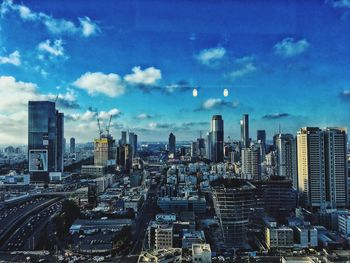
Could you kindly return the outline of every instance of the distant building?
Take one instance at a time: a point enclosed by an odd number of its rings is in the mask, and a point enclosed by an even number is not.
[[[172,248],[173,246],[173,226],[171,223],[164,221],[151,221],[149,226],[148,229],[148,243],[150,248],[160,249],[167,248]]]
[[[121,141],[119,142],[121,142],[120,146],[122,146],[126,144],[127,144],[127,132],[126,131],[122,131],[121,134]]]
[[[344,208],[348,203],[347,170],[347,134],[345,128],[327,128],[322,130],[317,127],[307,127],[302,129],[298,132],[297,139],[298,185],[299,192],[304,205],[310,208],[316,209],[335,208]]]
[[[49,172],[63,172],[63,155],[64,147],[63,143],[64,135],[64,115],[56,110],[55,103],[48,101],[29,101],[28,106],[28,149],[29,171],[32,176],[32,181],[39,182],[49,182]]]
[[[132,168],[132,147],[129,145],[131,144],[125,144],[127,145],[117,147],[117,158],[116,163],[126,171],[129,172]]]
[[[205,140],[204,138],[198,138],[197,141],[197,153],[200,157],[204,157],[206,155]]]
[[[137,152],[137,135],[135,133],[131,132],[129,134],[129,144],[131,147],[131,151],[133,159],[135,156],[136,158]]]
[[[241,180],[225,179],[213,183],[213,198],[215,210],[218,217],[225,244],[234,245],[232,246],[238,247],[242,246],[246,241],[247,235],[247,229],[249,222],[249,215],[251,210],[255,205],[254,195],[255,187],[249,182]]]
[[[306,226],[297,226],[295,227],[296,239],[297,243],[298,241],[299,246],[303,248],[316,247],[318,246],[318,240],[317,229],[314,227],[310,225]]]
[[[211,123],[210,142],[210,150],[211,152],[210,157],[211,161],[215,163],[222,162],[224,161],[224,123],[221,115],[214,115],[212,118]]]
[[[197,150],[198,146],[197,148],[197,142],[192,142],[191,145],[191,157],[193,157],[197,156]]]
[[[280,249],[289,249],[293,248],[294,242],[294,236],[293,229],[289,227],[285,226],[277,226],[276,222],[268,220],[265,220],[266,227],[265,228],[265,241],[266,245],[269,250]]]
[[[170,133],[168,143],[168,149],[170,154],[174,154],[175,156],[176,150],[176,139],[174,134],[172,133]]]
[[[75,138],[73,137],[71,138],[70,139],[70,153],[75,153],[76,152],[75,143]]]

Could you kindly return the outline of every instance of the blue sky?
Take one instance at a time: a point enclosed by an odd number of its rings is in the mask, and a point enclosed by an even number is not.
[[[0,103],[0,144],[17,143],[26,143],[27,120],[26,103],[32,99],[54,99],[58,94],[58,106],[65,114],[66,137],[76,136],[78,142],[90,141],[98,135],[96,118],[100,118],[106,122],[110,113],[114,115],[112,134],[119,139],[121,129],[132,130],[139,134],[140,140],[166,140],[169,133],[173,131],[179,140],[191,140],[197,138],[199,131],[208,132],[210,119],[213,114],[222,114],[225,122],[225,137],[239,138],[239,119],[243,113],[249,113],[251,122],[250,136],[255,139],[256,129],[266,129],[269,138],[281,127],[284,132],[296,133],[301,126],[349,126],[350,90],[350,1],[257,1],[117,1],[67,0],[5,1],[0,2],[0,95],[3,99]],[[192,97],[193,87],[198,87],[198,97]],[[223,88],[229,89],[229,97],[223,97]]]

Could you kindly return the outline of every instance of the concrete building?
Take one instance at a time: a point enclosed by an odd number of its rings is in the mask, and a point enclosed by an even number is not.
[[[254,196],[255,186],[249,182],[241,180],[227,179],[223,179],[213,183],[213,198],[215,210],[220,222],[220,226],[225,243],[235,246],[241,246],[246,242],[247,234],[247,227],[249,223],[249,215],[251,210],[254,206]]]
[[[211,249],[209,244],[192,244],[192,263],[211,263],[212,261],[211,253]]]
[[[267,220],[265,222],[266,225],[265,230],[265,242],[267,249],[271,250],[276,249],[292,249],[294,244],[294,236],[293,229],[289,227],[285,226],[277,226],[277,223],[273,221]]]
[[[162,221],[151,221],[149,226],[148,229],[148,243],[150,248],[159,249],[168,248],[172,248],[173,246],[173,226],[170,222]]]
[[[113,161],[115,165],[115,159],[116,159],[115,155],[116,151],[115,141],[111,135],[102,135],[100,139],[95,139],[94,144],[95,144],[94,155],[94,164],[97,165],[107,166],[113,163]]]
[[[316,247],[318,246],[318,242],[317,229],[314,227],[310,225],[306,225],[308,226],[296,226],[295,228],[296,240],[298,243],[300,247],[305,248],[312,247]]]
[[[347,211],[338,215],[338,231],[344,235],[344,236],[349,237],[350,235],[350,211]]]
[[[105,173],[105,166],[99,165],[82,165],[81,168],[81,174],[84,175],[88,175],[94,177],[102,177]]]
[[[150,250],[145,252],[141,252],[141,253],[138,259],[138,263],[181,263],[182,261],[182,249],[180,248],[167,248],[169,249]]]
[[[297,139],[298,183],[298,189],[302,199],[303,205],[313,209],[338,208],[343,208],[348,204],[347,169],[347,138],[346,129],[342,128],[327,128],[323,130],[316,127],[307,127],[302,129],[298,132]]]
[[[275,138],[275,143],[277,155],[277,161],[276,165],[277,167],[277,171],[276,175],[281,176],[293,181],[293,186],[296,190],[298,185],[297,178],[297,162],[296,141],[292,134],[278,134]]]
[[[242,174],[241,178],[244,179],[251,179],[260,180],[261,178],[261,161],[260,157],[261,157],[259,145],[255,144],[253,144],[247,148],[243,148],[241,151],[241,159],[242,167],[241,174]]]

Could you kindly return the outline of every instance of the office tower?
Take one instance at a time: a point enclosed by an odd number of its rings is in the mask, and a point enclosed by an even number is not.
[[[241,137],[242,147],[245,148],[249,147],[250,142],[249,137],[249,118],[248,114],[243,114],[242,117],[240,124],[241,126]]]
[[[221,115],[215,115],[212,117],[211,126],[210,138],[211,146],[211,160],[215,163],[219,162],[223,162],[224,158],[224,151],[223,147],[224,141],[224,123]]]
[[[138,141],[137,143],[138,138],[137,134],[134,134],[133,143],[132,147],[133,149],[133,157],[136,157],[137,156],[138,146],[137,148]]]
[[[264,130],[257,130],[257,141],[259,141],[263,144],[266,145],[266,131]]]
[[[226,245],[232,245],[235,247],[240,247],[246,242],[247,236],[246,232],[248,227],[250,210],[253,208],[255,203],[254,196],[255,187],[250,182],[236,179],[223,179],[213,183],[213,195],[214,207],[219,220],[221,230],[223,235],[224,241]]]
[[[75,138],[73,137],[71,138],[70,139],[70,153],[75,153],[76,152],[75,145]]]
[[[287,217],[289,217],[296,207],[297,203],[297,196],[295,191],[292,186],[292,181],[280,176],[273,176],[266,180],[258,180],[251,183],[256,187],[256,195],[255,200],[257,200],[257,207],[264,208],[265,212],[277,220],[277,222],[284,222]]]
[[[109,135],[102,135],[99,139],[95,139],[94,161],[94,165],[98,165],[107,166],[111,164],[116,158],[115,157],[116,148],[115,145],[115,141],[112,136],[108,134]]]
[[[49,172],[63,172],[63,153],[64,147],[63,143],[64,133],[64,115],[56,110],[54,102],[46,101],[29,101],[28,106],[28,149],[29,171],[32,177],[32,181],[43,182],[49,182]]]
[[[192,142],[191,145],[191,157],[193,157],[197,156],[197,151],[198,145],[197,147],[197,142]]]
[[[296,141],[292,134],[279,134],[275,139],[276,150],[277,154],[277,176],[281,176],[293,181],[293,187],[297,190],[297,160],[296,145]]]
[[[121,134],[121,142],[120,140],[121,144],[120,142],[121,146],[122,146],[126,144],[127,144],[127,132],[126,131],[122,131]]]
[[[260,180],[261,178],[261,172],[260,145],[258,144],[252,144],[251,146],[247,148],[243,148],[241,151],[241,163],[242,167],[241,168],[242,176],[241,178],[247,179],[251,179]]]
[[[130,144],[126,144],[124,147],[124,168],[128,173],[132,168],[132,154],[133,154],[131,145]]]
[[[210,160],[211,160],[212,149],[211,146],[212,146],[211,139],[211,134],[209,131],[206,135],[206,144],[205,142],[206,148],[206,158]]]
[[[197,141],[197,153],[200,157],[204,157],[206,153],[205,144],[205,139],[203,138],[198,138]]]
[[[174,154],[176,153],[176,139],[174,134],[172,133],[170,133],[168,143],[168,148],[170,155],[171,153]]]
[[[347,138],[346,129],[342,128],[327,128],[322,130],[317,127],[306,127],[299,130],[297,137],[297,151],[298,173],[298,190],[304,205],[312,209],[337,208],[341,208],[346,206],[348,202],[347,197],[347,143]]]
[[[266,134],[265,130],[257,130],[257,141],[260,145],[261,159],[262,160],[266,159],[265,158],[266,150]]]

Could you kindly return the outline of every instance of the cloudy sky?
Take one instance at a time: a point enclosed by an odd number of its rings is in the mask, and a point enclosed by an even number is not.
[[[302,126],[350,126],[350,0],[302,1],[189,1],[135,0],[131,1],[87,0],[24,0],[20,1],[0,0],[0,144],[27,143],[27,100],[53,100],[58,96],[58,108],[65,113],[65,138],[76,137],[78,142],[90,141],[98,135],[96,118],[101,118],[105,123],[109,115],[113,115],[112,134],[119,138],[122,128],[139,134],[140,140],[166,140],[169,133],[173,131],[179,140],[191,140],[197,138],[200,131],[207,132],[212,114],[222,114],[225,122],[225,137],[239,138],[239,120],[242,113],[249,113],[251,122],[251,137],[255,137],[255,129],[266,129],[270,138],[281,124],[282,131],[294,133]],[[198,87],[198,97],[192,97],[192,89]],[[229,89],[229,96],[223,97],[223,88]]]

